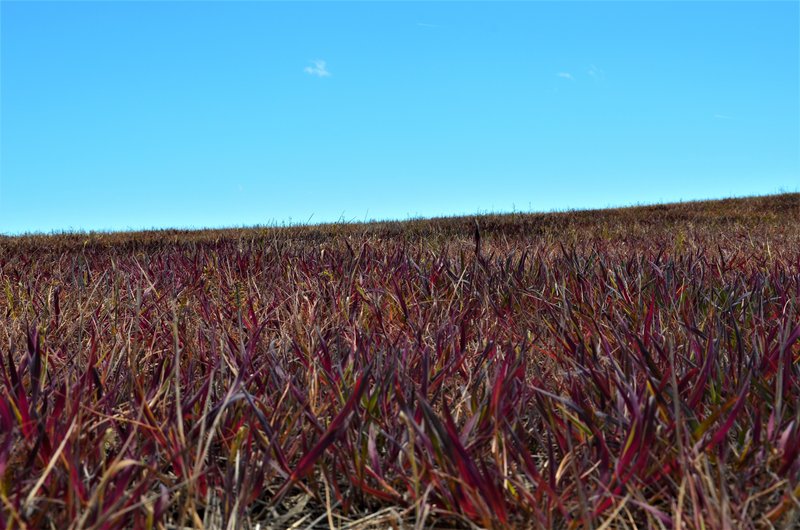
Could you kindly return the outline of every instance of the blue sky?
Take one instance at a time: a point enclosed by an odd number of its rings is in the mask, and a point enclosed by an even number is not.
[[[539,211],[794,191],[800,186],[799,23],[798,2],[401,2],[397,3],[5,2],[0,2],[0,105],[0,232],[223,226],[438,216],[486,211]]]

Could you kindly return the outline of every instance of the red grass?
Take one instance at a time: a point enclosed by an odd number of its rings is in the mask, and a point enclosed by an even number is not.
[[[163,528],[167,525],[264,527],[303,523],[352,520],[394,506],[399,524],[479,525],[485,527],[590,527],[743,528],[795,524],[800,483],[800,315],[800,196],[795,195],[601,212],[480,218],[478,234],[471,219],[222,232],[34,236],[0,240],[2,368],[0,372],[0,527]]]

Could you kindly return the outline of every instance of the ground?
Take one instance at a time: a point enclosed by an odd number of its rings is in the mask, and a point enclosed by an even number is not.
[[[602,528],[765,528],[796,525],[800,472],[800,314],[800,194],[595,211],[498,215],[397,222],[224,230],[42,235],[0,238],[0,338],[3,358],[0,373],[0,526],[7,528],[365,528],[369,527]]]

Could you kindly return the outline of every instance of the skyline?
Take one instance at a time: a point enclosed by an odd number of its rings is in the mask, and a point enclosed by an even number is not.
[[[800,180],[800,113],[798,75],[798,4],[785,2],[533,3],[45,3],[1,2],[0,233],[214,227],[399,219],[495,212],[556,211],[797,191]]]

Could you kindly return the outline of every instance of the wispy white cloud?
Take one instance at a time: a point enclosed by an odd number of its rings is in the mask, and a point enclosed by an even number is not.
[[[591,65],[587,72],[588,75],[596,79],[601,79],[605,78],[605,72],[601,69],[594,65]]]
[[[314,76],[323,77],[328,77],[332,74],[327,70],[326,61],[317,59],[317,60],[312,61],[313,66],[308,66],[304,68],[304,72],[310,75]]]
[[[558,72],[556,75],[561,78],[568,79],[566,80],[574,81],[574,77],[570,73],[566,72]]]
[[[733,117],[728,115],[717,113],[712,116],[716,119],[725,120],[730,120],[734,119]]]

